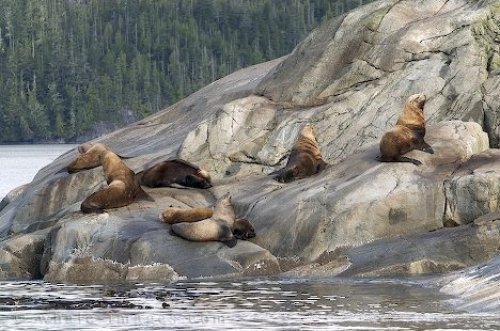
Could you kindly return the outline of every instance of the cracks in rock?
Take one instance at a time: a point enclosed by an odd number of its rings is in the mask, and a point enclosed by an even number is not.
[[[375,64],[368,61],[360,58],[356,60],[358,60],[365,63],[369,66],[373,68],[378,71],[380,71],[386,73],[392,73],[392,71],[388,71],[380,67],[375,65]]]

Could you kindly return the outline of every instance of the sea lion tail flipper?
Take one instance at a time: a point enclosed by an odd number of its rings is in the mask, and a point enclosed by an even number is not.
[[[140,190],[139,188],[137,195],[136,196],[136,200],[139,201],[146,201],[155,202],[154,198],[152,197],[147,193],[139,186]]]
[[[294,168],[284,168],[278,171],[276,175],[273,178],[279,182],[285,183],[290,182],[294,179],[296,172],[296,167],[292,167]]]
[[[222,241],[221,242],[230,248],[232,248],[236,246],[237,242],[237,238],[233,237],[231,239]]]
[[[80,207],[81,212],[86,213],[101,213],[105,210],[103,210],[103,206],[99,203],[98,204],[98,200],[101,195],[100,192],[102,191],[98,191],[92,194],[83,201]]]
[[[327,168],[329,164],[323,160],[321,160],[323,159],[319,160],[316,170],[317,173]]]
[[[422,164],[421,161],[411,158],[403,156],[399,156],[395,161],[400,162],[407,162],[415,164],[416,166],[420,166]]]

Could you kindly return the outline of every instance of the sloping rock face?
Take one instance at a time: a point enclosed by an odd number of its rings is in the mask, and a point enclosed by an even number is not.
[[[461,297],[459,304],[460,308],[468,310],[479,311],[500,311],[500,275],[499,271],[500,267],[500,257],[497,256],[486,263],[454,273],[445,277],[440,281],[441,291],[445,293]]]
[[[156,202],[139,202],[98,215],[84,215],[78,210],[83,199],[105,184],[102,167],[70,175],[61,170],[77,155],[73,150],[40,171],[31,184],[18,189],[0,203],[0,279],[43,278],[50,281],[89,282],[244,276],[278,274],[309,277],[342,275],[381,276],[426,274],[459,269],[487,261],[498,255],[499,227],[493,213],[499,208],[500,150],[492,149],[499,141],[499,27],[500,7],[496,1],[435,0],[378,1],[326,23],[298,46],[289,56],[242,70],[213,83],[162,112],[100,139],[118,154],[130,157],[124,161],[136,172],[156,162],[180,157],[206,168],[214,179],[214,187],[208,190],[164,188],[146,190]],[[223,194],[230,191],[237,216],[250,220],[258,233],[251,241],[241,241],[231,249],[218,242],[193,243],[171,235],[168,226],[158,220],[158,214],[167,207],[210,207]],[[422,92],[428,97],[424,116],[430,120],[425,140],[436,150],[433,156],[415,150],[409,154],[424,164],[377,163],[378,142],[386,129],[394,124],[407,96]],[[278,183],[265,174],[282,167],[302,125],[312,122],[324,159],[332,165],[318,175],[286,184]]]

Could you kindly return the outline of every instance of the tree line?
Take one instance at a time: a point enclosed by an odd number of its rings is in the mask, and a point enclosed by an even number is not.
[[[106,130],[134,121],[164,108],[207,84],[240,68],[282,56],[290,52],[305,35],[323,21],[371,0],[111,0],[0,0],[0,142],[74,141],[100,126]]]

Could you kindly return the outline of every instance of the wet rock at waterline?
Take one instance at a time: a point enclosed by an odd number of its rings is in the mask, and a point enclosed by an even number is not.
[[[208,190],[164,188],[146,190],[156,202],[139,202],[98,215],[84,215],[79,212],[80,203],[105,182],[100,168],[73,174],[60,172],[77,154],[76,150],[66,154],[39,172],[32,182],[0,204],[0,277],[4,279],[42,278],[55,281],[162,280],[207,277],[229,277],[285,273],[293,275],[350,275],[383,276],[445,272],[482,263],[498,254],[494,242],[499,240],[496,222],[480,218],[498,210],[500,152],[490,147],[498,147],[500,127],[500,82],[498,41],[500,16],[497,1],[431,0],[423,2],[387,0],[374,2],[327,23],[304,40],[291,54],[280,59],[243,69],[215,82],[161,112],[98,140],[129,159],[124,160],[135,173],[144,170],[145,165],[176,158],[186,159],[211,172],[214,186]],[[169,226],[159,221],[157,215],[167,207],[208,207],[229,190],[237,216],[250,220],[258,236],[231,249],[220,243],[194,243],[169,235]],[[393,126],[408,95],[424,93],[428,100],[423,111],[429,127],[425,138],[435,151],[434,155],[413,151],[410,155],[424,164],[377,163],[378,143],[387,128]],[[330,166],[320,174],[288,184],[278,183],[266,174],[283,167],[299,131],[307,123],[314,125],[321,153]]]

